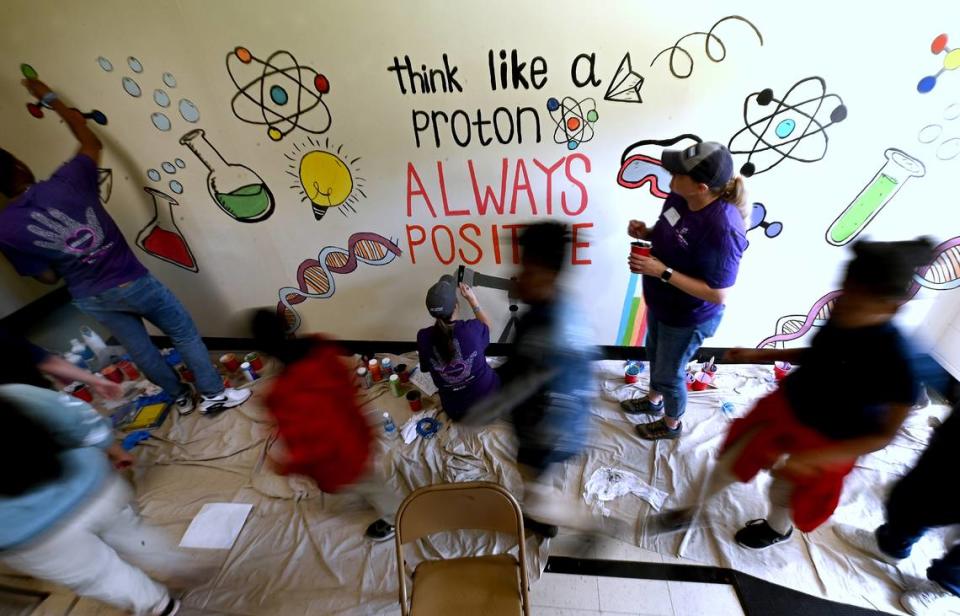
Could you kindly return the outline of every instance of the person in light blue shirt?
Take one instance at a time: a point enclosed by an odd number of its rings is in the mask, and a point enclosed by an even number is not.
[[[148,557],[152,560],[174,549],[161,533],[143,525],[130,506],[132,493],[129,487],[110,467],[127,468],[134,459],[116,443],[110,423],[85,402],[68,395],[29,385],[0,385],[0,464],[4,470],[0,477],[0,562],[22,573],[67,586],[80,596],[87,596],[138,614],[169,616],[180,606],[164,587],[122,558]]]

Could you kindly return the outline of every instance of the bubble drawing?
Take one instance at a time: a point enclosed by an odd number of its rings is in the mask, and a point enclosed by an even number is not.
[[[101,69],[107,72],[111,72],[113,69],[113,65],[110,60],[102,56],[97,58],[97,62]]]
[[[246,47],[238,47],[226,55],[227,72],[237,91],[231,100],[231,109],[238,119],[249,124],[266,126],[269,139],[279,141],[296,128],[312,134],[322,134],[330,128],[331,120],[329,109],[322,97],[330,91],[329,81],[324,75],[309,67],[301,65],[290,52],[282,50],[274,52],[265,60],[255,57]]]
[[[591,98],[586,98],[579,101],[569,96],[559,100],[552,97],[548,99],[546,106],[556,126],[553,140],[558,144],[566,144],[569,150],[574,150],[582,143],[589,141],[594,137],[593,124],[599,119],[595,100]]]
[[[164,90],[160,89],[155,89],[153,96],[154,102],[159,106],[164,108],[169,107],[171,102],[168,94]]]

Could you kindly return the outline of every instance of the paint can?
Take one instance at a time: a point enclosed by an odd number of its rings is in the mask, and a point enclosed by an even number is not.
[[[258,353],[252,352],[245,355],[244,360],[245,362],[250,364],[255,371],[259,371],[263,369],[263,362]]]
[[[401,363],[395,366],[394,371],[400,378],[401,383],[409,383],[409,375],[406,364]]]
[[[639,380],[639,376],[641,372],[640,367],[636,364],[630,364],[626,366],[624,376],[624,382],[627,384],[631,384],[635,383]]]
[[[371,375],[373,382],[379,382],[382,378],[380,362],[375,358],[373,358],[368,361],[368,370]]]
[[[372,386],[372,378],[369,371],[364,367],[357,367],[356,372],[358,382],[363,388],[368,389]]]
[[[220,357],[220,362],[223,367],[229,372],[236,372],[240,366],[240,362],[236,355],[232,353],[226,353]]]
[[[116,365],[109,365],[102,370],[102,373],[105,378],[115,383],[121,383],[124,379],[124,375]]]
[[[394,396],[401,397],[403,393],[400,383],[400,378],[397,374],[392,374],[389,378],[389,385],[390,389]]]
[[[712,377],[708,374],[704,372],[699,372],[701,373],[696,374],[693,381],[692,386],[692,391],[702,391],[706,390],[712,381]]]
[[[240,365],[240,370],[242,371],[243,375],[248,382],[252,382],[256,380],[258,376],[249,362],[245,362]]]
[[[774,376],[776,381],[779,381],[786,377],[792,368],[792,365],[788,362],[782,361],[778,361],[774,363]]]
[[[119,369],[127,380],[135,381],[140,378],[140,373],[136,366],[130,360],[121,360],[117,365]]]
[[[407,393],[406,396],[411,412],[418,412],[422,409],[421,394],[419,391],[413,390]]]

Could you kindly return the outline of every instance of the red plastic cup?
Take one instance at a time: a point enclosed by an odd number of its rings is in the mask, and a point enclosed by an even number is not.
[[[116,365],[110,365],[105,368],[102,371],[103,376],[109,380],[119,384],[124,381],[124,375]]]
[[[416,390],[412,390],[406,393],[406,398],[412,412],[417,412],[422,409],[421,398],[421,393]]]
[[[223,367],[229,372],[236,372],[240,366],[240,362],[236,355],[232,353],[228,353],[220,356],[220,362]]]
[[[140,373],[134,364],[127,360],[122,360],[117,365],[125,378],[132,381],[140,378]]]
[[[180,366],[180,375],[182,379],[187,382],[191,383],[195,382],[195,375],[190,369],[185,366]]]
[[[699,372],[694,378],[692,385],[692,391],[701,391],[706,390],[712,381],[712,377],[708,374],[703,372]]]
[[[632,384],[638,382],[640,373],[641,371],[639,366],[635,364],[631,364],[626,367],[624,375],[624,382],[627,384]]]
[[[788,362],[782,361],[778,361],[774,363],[774,372],[775,380],[779,381],[786,377],[792,368],[792,365]]]
[[[643,240],[639,240],[631,242],[631,254],[636,255],[650,257],[652,246],[651,242]]]
[[[253,369],[258,372],[263,369],[263,362],[257,352],[252,352],[245,355],[244,361],[250,364]]]
[[[83,384],[78,384],[68,389],[68,393],[77,398],[89,402],[93,402],[93,394],[87,386]]]
[[[686,387],[688,391],[692,391],[695,377],[692,373],[687,373],[686,378]]]

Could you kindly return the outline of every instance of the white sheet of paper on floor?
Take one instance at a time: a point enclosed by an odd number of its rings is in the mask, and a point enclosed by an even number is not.
[[[180,542],[180,547],[208,549],[228,549],[232,547],[245,523],[253,505],[240,503],[209,503],[204,505],[200,511],[194,518]]]
[[[650,486],[630,472],[606,467],[601,467],[594,471],[590,478],[585,484],[583,496],[585,501],[589,504],[606,502],[631,493],[649,503],[655,510],[659,511],[667,497],[667,493]],[[609,515],[610,511],[600,503],[600,508],[604,515]]]
[[[434,383],[431,376],[427,373],[422,372],[418,367],[412,373],[410,376],[410,381],[420,389],[428,396],[432,396],[438,392],[438,389]]]
[[[417,438],[417,423],[427,415],[426,411],[421,411],[412,415],[405,424],[401,427],[401,435],[405,444],[410,444]]]

